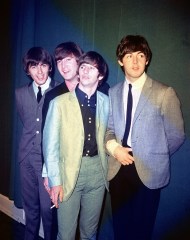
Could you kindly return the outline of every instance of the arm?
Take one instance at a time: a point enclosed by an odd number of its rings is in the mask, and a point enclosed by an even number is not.
[[[106,132],[105,139],[107,153],[111,155],[118,160],[121,164],[126,165],[132,164],[134,160],[133,156],[131,156],[130,151],[131,153],[132,149],[123,147],[120,143],[117,142],[115,134],[115,124],[118,124],[119,126],[119,123],[114,123],[113,112],[112,105],[111,96],[109,97],[110,103],[109,107],[110,106],[108,122],[108,127]]]
[[[60,137],[61,113],[59,108],[56,102],[52,101],[49,108],[46,119],[43,134],[43,151],[46,170],[47,171],[48,183],[49,190],[52,200],[52,201],[58,208],[58,197],[61,202],[63,198],[62,181],[60,169]],[[45,176],[45,172],[44,175],[42,176]]]
[[[21,89],[16,89],[15,91],[16,109],[20,119],[22,122],[23,125],[23,121],[22,117],[23,115],[23,111],[22,96]]]
[[[174,90],[170,87],[171,88],[168,88],[165,94],[162,105],[162,112],[164,123],[165,131],[167,136],[168,144],[170,155],[172,155],[182,144],[185,138],[184,129],[184,124],[181,110],[180,106],[180,102]]]

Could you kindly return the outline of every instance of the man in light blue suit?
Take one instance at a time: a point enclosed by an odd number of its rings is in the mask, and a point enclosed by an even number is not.
[[[79,213],[80,237],[82,239],[96,239],[98,223],[103,199],[106,187],[108,190],[107,177],[107,157],[105,152],[104,141],[105,133],[107,126],[109,107],[109,103],[108,96],[98,91],[97,88],[107,73],[107,66],[102,56],[93,51],[83,54],[79,61],[79,83],[75,90],[60,96],[51,101],[47,115],[43,135],[44,171],[43,175],[48,177],[52,201],[58,210],[58,239],[65,240],[74,240],[77,226]]]
[[[106,133],[106,147],[110,155],[108,162],[109,167],[108,174],[108,179],[110,182],[110,191],[114,231],[115,240],[150,240],[152,234],[160,197],[160,189],[168,184],[170,177],[170,156],[180,147],[184,140],[184,131],[183,120],[179,101],[174,89],[159,82],[153,80],[144,72],[151,59],[151,51],[145,38],[138,35],[137,36],[129,35],[122,39],[117,48],[117,53],[118,62],[122,69],[125,75],[125,81],[119,83],[110,89],[109,93],[110,101],[110,110],[108,124],[108,129]]]

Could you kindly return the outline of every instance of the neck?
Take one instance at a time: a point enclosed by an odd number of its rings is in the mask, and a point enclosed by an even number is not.
[[[89,86],[85,86],[85,87],[79,83],[79,89],[83,91],[83,92],[87,94],[88,98],[90,98],[95,92],[97,88],[97,86],[91,87],[93,86],[87,87]]]
[[[71,81],[65,80],[65,83],[66,85],[69,90],[70,91],[71,91],[75,90],[77,83],[78,85],[78,80]]]
[[[145,72],[143,72],[140,76],[136,77],[131,77],[127,75],[126,76],[126,77],[130,83],[133,83],[139,80],[139,79],[143,79],[142,78],[145,74]]]

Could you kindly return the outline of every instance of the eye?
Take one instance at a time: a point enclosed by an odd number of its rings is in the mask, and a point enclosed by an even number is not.
[[[60,64],[62,60],[57,60],[57,64]]]
[[[129,61],[131,59],[132,55],[130,54],[126,54],[126,57]]]
[[[33,65],[29,67],[32,69],[36,69],[36,67],[37,66]]]
[[[144,53],[139,53],[138,56],[140,58],[145,58],[145,57]]]
[[[79,68],[80,70],[84,70],[88,69],[85,65],[81,65]]]

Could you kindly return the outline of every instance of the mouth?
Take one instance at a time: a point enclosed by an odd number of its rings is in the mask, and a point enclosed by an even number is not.
[[[38,77],[38,79],[39,81],[43,81],[44,80],[44,76],[42,76]]]
[[[63,71],[62,70],[63,74],[68,74],[70,72],[68,71]]]
[[[132,69],[135,71],[139,70],[139,67],[133,67]]]
[[[80,77],[84,80],[88,80],[90,78],[87,76],[82,76]]]

